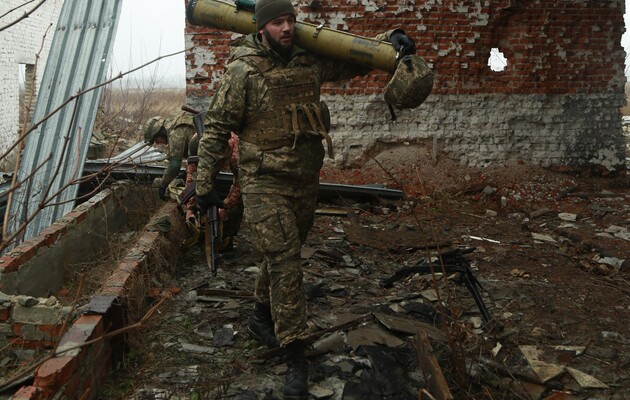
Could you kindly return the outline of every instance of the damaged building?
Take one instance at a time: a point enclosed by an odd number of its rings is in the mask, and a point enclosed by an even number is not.
[[[0,5],[0,15],[11,17],[0,20],[0,27],[2,31],[0,35],[0,74],[3,83],[0,89],[0,152],[5,153],[18,138],[20,127],[29,116],[23,115],[33,110],[36,101],[36,97],[46,63],[56,24],[61,8],[62,0],[53,0],[44,2],[32,12],[22,0],[5,0]],[[15,166],[15,152],[11,152],[9,156],[0,161],[0,171],[12,171]],[[10,29],[14,25],[19,25],[17,29]]]
[[[299,20],[369,37],[400,26],[416,41],[417,53],[426,59],[437,75],[432,95],[418,109],[399,111],[394,123],[381,95],[388,79],[387,72],[373,71],[368,78],[326,85],[323,93],[331,111],[333,140],[337,149],[336,164],[347,166],[361,164],[372,149],[387,149],[408,141],[421,148],[428,148],[472,166],[518,161],[534,165],[564,169],[591,167],[604,173],[625,169],[625,139],[622,132],[619,109],[626,104],[624,65],[626,54],[621,45],[621,37],[625,30],[623,1],[524,1],[514,0],[488,1],[383,1],[341,2],[324,0],[299,2]],[[229,55],[229,43],[237,34],[187,25],[186,48],[193,48],[186,55],[188,102],[195,107],[205,106]],[[507,64],[502,71],[493,71],[487,63],[493,49],[503,54]]]
[[[625,105],[624,1],[612,1],[299,0],[297,20],[369,38],[392,28],[403,27],[436,75],[432,93],[419,108],[390,110],[382,95],[391,74],[377,69],[365,77],[323,86],[323,96],[331,111],[335,157],[323,172],[314,227],[301,253],[309,321],[310,398],[343,400],[450,399],[624,399],[630,397],[630,339],[627,332],[630,259],[630,216],[626,146],[620,108]],[[277,399],[287,364],[278,351],[259,346],[246,332],[260,256],[252,247],[247,223],[234,238],[233,248],[218,256],[218,273],[209,270],[205,245],[191,233],[176,201],[161,202],[149,182],[164,171],[146,158],[128,159],[147,147],[141,141],[120,155],[83,163],[90,138],[85,135],[55,163],[42,167],[33,153],[29,157],[33,170],[47,169],[88,189],[53,199],[34,232],[0,257],[0,398],[25,399]],[[72,63],[94,79],[76,87],[68,68],[62,79],[50,79],[71,94],[102,81],[122,1],[47,0],[39,3],[11,0],[0,7],[0,30],[5,12],[39,4],[55,20],[62,2],[68,8],[58,32],[84,44],[52,53],[61,66]],[[195,110],[205,109],[225,67],[231,41],[241,35],[187,21],[186,30],[186,105]],[[59,140],[92,128],[100,92],[72,102],[34,136],[32,148],[56,150]],[[27,75],[38,46],[17,44],[15,30],[0,31],[2,74],[9,77],[17,62]],[[0,88],[10,121],[2,123],[1,144],[9,146],[17,136],[15,84]],[[586,172],[601,179],[581,181],[574,172]],[[25,205],[37,209],[39,198],[26,196]],[[213,0],[178,0],[184,7]],[[43,23],[36,12],[21,22]],[[379,155],[388,153],[390,164],[378,164]],[[490,65],[492,55],[500,55],[500,66]],[[327,176],[345,184],[326,186]],[[378,168],[361,169],[375,160]]]

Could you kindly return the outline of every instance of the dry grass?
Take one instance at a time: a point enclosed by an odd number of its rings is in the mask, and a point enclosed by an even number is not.
[[[625,116],[630,115],[630,83],[626,83],[625,85],[625,89],[626,101],[627,102],[626,106],[625,106],[621,108],[621,114]]]
[[[142,139],[142,130],[147,120],[154,116],[166,117],[180,110],[181,106],[185,104],[186,98],[185,89],[165,89],[152,87],[141,89],[126,89],[107,87],[103,92],[95,124],[94,130],[103,134],[107,139],[109,146],[109,150],[116,154],[118,149],[123,149]]]

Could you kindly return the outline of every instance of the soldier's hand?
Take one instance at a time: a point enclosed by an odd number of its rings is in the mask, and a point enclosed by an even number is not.
[[[410,37],[406,35],[402,29],[397,29],[390,35],[390,41],[394,47],[397,52],[402,56],[410,55],[411,54],[415,54],[416,50],[414,41]]]
[[[209,193],[205,194],[196,194],[196,203],[197,207],[200,211],[200,213],[205,214],[210,206],[216,206],[219,208],[225,208],[225,204],[220,198],[215,188],[213,188]]]

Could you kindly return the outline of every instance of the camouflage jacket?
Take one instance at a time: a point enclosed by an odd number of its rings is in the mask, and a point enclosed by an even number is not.
[[[198,141],[198,137],[194,128],[192,115],[188,113],[180,113],[166,120],[165,127],[167,131],[168,141],[168,165],[159,184],[160,187],[166,188],[178,174],[182,165],[182,161],[190,155],[197,153]]]
[[[345,80],[368,73],[369,69],[340,61],[315,56],[295,45],[290,60],[286,63],[273,53],[258,39],[256,34],[251,34],[240,39],[233,44],[229,63],[212,99],[206,118],[205,132],[199,143],[199,167],[197,177],[197,194],[206,194],[212,189],[213,179],[219,171],[230,134],[234,132],[238,135],[246,129],[246,125],[253,115],[259,115],[260,111],[269,109],[271,100],[264,77],[248,58],[255,57],[267,57],[273,68],[309,68],[318,86],[327,81]],[[299,142],[295,147],[288,145],[272,150],[264,149],[253,143],[240,140],[239,147],[239,166],[241,189],[243,193],[273,193],[291,195],[316,188],[319,180],[319,171],[322,165],[325,153],[320,137],[312,136]]]

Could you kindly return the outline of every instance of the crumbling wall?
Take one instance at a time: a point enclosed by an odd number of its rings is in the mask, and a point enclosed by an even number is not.
[[[432,66],[436,74],[434,90],[426,103],[413,110],[397,110],[397,121],[392,121],[381,94],[389,76],[383,71],[373,71],[368,77],[334,84],[327,84],[324,97],[332,111],[332,136],[338,150],[335,162],[349,165],[365,158],[365,152],[377,142],[399,142],[428,143],[438,151],[469,165],[482,166],[495,162],[520,161],[535,165],[564,168],[590,167],[602,172],[623,169],[625,161],[625,142],[621,126],[620,108],[625,104],[624,51],[620,43],[624,28],[624,2],[620,0],[596,1],[509,0],[485,1],[450,0],[379,0],[355,1],[307,0],[298,2],[299,19],[313,23],[323,22],[329,27],[370,37],[389,29],[401,27],[416,41],[418,51]],[[186,55],[188,103],[196,107],[205,106],[223,70],[229,51],[229,40],[239,35],[200,27],[187,26],[187,48],[196,47]],[[507,59],[507,67],[498,73],[489,68],[488,60],[492,48],[497,48]]]
[[[0,291],[9,294],[21,294],[41,297],[51,293],[57,293],[67,279],[79,270],[82,264],[89,261],[96,254],[107,247],[111,236],[128,229],[133,221],[129,220],[138,217],[139,206],[135,204],[139,202],[138,198],[144,194],[134,190],[129,182],[122,182],[100,192],[43,230],[39,235],[24,242],[0,257]],[[145,209],[151,204],[145,201],[143,205]]]
[[[44,400],[56,398],[65,399],[102,399],[100,391],[112,364],[122,350],[124,332],[129,333],[136,323],[140,323],[152,299],[148,293],[160,293],[155,286],[164,272],[171,273],[177,264],[181,236],[185,234],[184,221],[177,203],[168,201],[156,212],[117,262],[115,270],[101,283],[100,287],[91,297],[89,304],[62,307],[53,296],[46,298],[38,298],[22,295],[7,295],[0,292],[0,344],[4,350],[12,352],[20,359],[28,358],[28,349],[54,350],[50,357],[35,365],[32,382],[18,390],[12,398],[17,399]],[[173,293],[164,291],[162,301]],[[80,312],[74,307],[80,306]]]
[[[10,295],[0,292],[0,343],[3,349],[10,343],[12,352],[17,353],[17,357],[21,359],[28,359],[28,356],[18,354],[24,349],[53,348],[57,342],[62,332],[64,323],[71,317],[72,307],[61,305],[54,296],[39,298],[23,295]]]
[[[22,0],[3,0],[0,4],[0,29],[20,20],[16,24],[4,29],[0,34],[0,90],[0,153],[4,153],[18,138],[18,130],[21,123],[19,119],[20,95],[20,65],[27,66],[29,71],[34,71],[36,78],[35,82],[24,77],[28,81],[22,82],[29,88],[33,82],[37,90],[43,73],[58,16],[61,10],[62,0],[56,0],[46,1],[33,12],[28,14],[38,4],[33,2],[26,2]],[[12,170],[13,166],[10,158],[6,158],[0,161],[0,170]],[[28,18],[21,19],[26,13]]]

